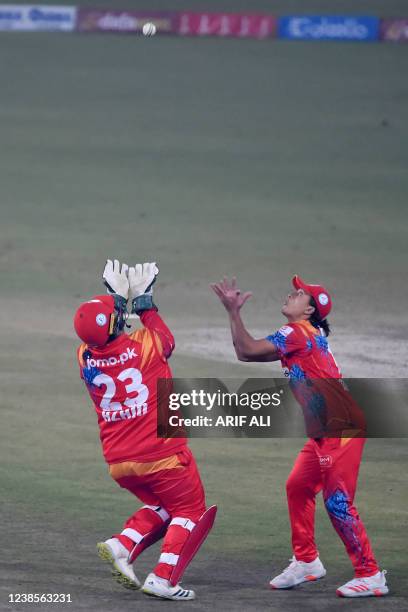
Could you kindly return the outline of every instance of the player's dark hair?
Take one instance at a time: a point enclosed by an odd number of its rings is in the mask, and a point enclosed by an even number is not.
[[[313,297],[310,295],[310,305],[314,307],[314,311],[311,316],[309,320],[312,325],[317,328],[322,328],[324,332],[326,337],[330,335],[331,331],[327,319],[320,319],[318,312],[317,305]]]

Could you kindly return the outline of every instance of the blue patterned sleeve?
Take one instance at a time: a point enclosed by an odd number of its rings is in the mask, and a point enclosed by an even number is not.
[[[276,346],[280,355],[287,355],[296,351],[303,350],[306,346],[306,341],[303,335],[300,336],[296,331],[295,328],[290,325],[283,326],[276,332],[267,336],[266,339]]]

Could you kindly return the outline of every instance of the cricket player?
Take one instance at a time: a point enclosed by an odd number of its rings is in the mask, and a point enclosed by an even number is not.
[[[137,264],[134,268],[108,259],[103,276],[109,295],[99,295],[81,304],[75,314],[74,327],[83,344],[78,349],[79,371],[93,402],[97,417],[104,457],[112,478],[144,503],[125,523],[121,532],[97,545],[100,557],[111,563],[113,577],[125,587],[138,589],[142,586],[134,572],[132,564],[143,550],[164,536],[160,557],[154,570],[147,577],[142,588],[144,593],[166,599],[184,601],[196,598],[194,591],[181,588],[178,582],[188,564],[210,531],[215,518],[216,506],[206,509],[204,490],[196,464],[185,438],[157,438],[157,379],[172,377],[168,361],[175,347],[173,335],[158,313],[152,297],[152,287],[158,273],[155,263]],[[125,333],[128,298],[132,305],[132,313],[138,315],[144,327],[131,334]]]
[[[355,577],[337,589],[337,595],[344,597],[382,596],[388,593],[385,571],[381,571],[375,558],[364,526],[353,503],[364,444],[364,422],[348,391],[343,388],[341,373],[329,348],[327,337],[330,332],[327,318],[332,306],[331,296],[323,286],[306,284],[298,275],[292,280],[294,290],[288,295],[281,310],[287,321],[279,330],[263,339],[254,339],[244,326],[240,313],[241,308],[251,296],[250,292],[243,293],[237,288],[235,278],[230,282],[226,279],[211,286],[228,312],[233,343],[239,360],[265,362],[280,360],[289,378],[290,385],[302,407],[306,418],[307,430],[313,429],[309,439],[298,455],[286,485],[292,536],[293,557],[288,567],[269,582],[272,589],[287,589],[308,581],[313,581],[325,577],[326,571],[320,559],[314,538],[315,496],[322,490],[325,507],[333,526],[342,540],[354,568]],[[333,394],[336,400],[333,412]],[[321,425],[316,429],[317,420]]]

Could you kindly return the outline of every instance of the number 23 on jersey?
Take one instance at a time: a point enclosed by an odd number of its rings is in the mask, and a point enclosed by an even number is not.
[[[123,403],[112,401],[116,393],[116,383],[114,378],[104,373],[99,374],[93,379],[92,384],[100,388],[105,386],[105,391],[100,403],[100,407],[103,419],[108,422],[120,421],[130,419],[147,414],[148,406],[147,401],[149,393],[147,386],[142,381],[142,376],[140,370],[133,368],[128,368],[120,372],[116,379],[126,384],[125,385],[126,394],[128,395]]]

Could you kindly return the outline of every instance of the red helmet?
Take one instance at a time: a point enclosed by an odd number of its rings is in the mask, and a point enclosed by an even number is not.
[[[326,318],[330,312],[332,307],[332,301],[330,295],[324,287],[320,285],[315,285],[307,284],[297,275],[295,275],[292,280],[292,283],[295,289],[303,289],[304,291],[312,296],[316,304],[317,309],[320,319],[322,320]]]
[[[110,295],[103,295],[94,297],[88,301],[81,304],[77,310],[74,317],[74,327],[77,334],[82,341],[91,346],[102,346],[106,344],[111,334],[115,332],[116,315],[114,298]]]

